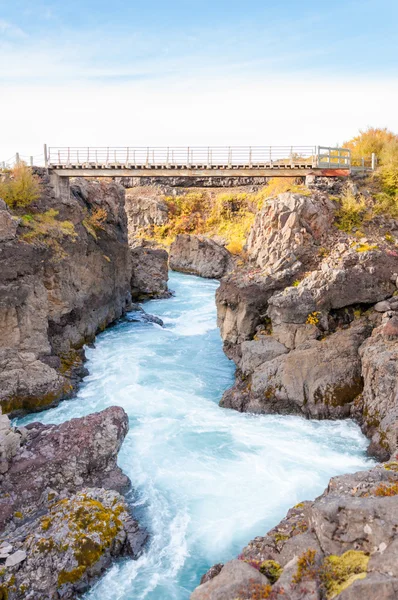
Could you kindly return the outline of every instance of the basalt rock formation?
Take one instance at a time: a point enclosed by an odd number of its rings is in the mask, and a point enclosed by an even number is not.
[[[126,191],[126,210],[128,221],[129,240],[131,244],[135,245],[137,236],[142,230],[152,226],[159,226],[163,225],[168,221],[169,215],[169,210],[166,202],[159,197],[158,191],[155,187],[147,186],[140,186]],[[121,178],[121,185],[126,185],[125,178]]]
[[[129,487],[130,482],[117,466],[117,454],[128,429],[127,415],[121,407],[111,407],[99,413],[57,425],[45,425],[34,423],[25,428],[12,428],[6,416],[0,416],[1,489],[0,501],[0,595],[9,600],[40,598],[44,600],[71,599],[84,592],[117,556],[138,556],[147,537],[130,514],[125,499],[119,494]]]
[[[386,461],[398,448],[398,409],[395,362],[398,338],[398,302],[395,296],[397,292],[398,254],[391,246],[391,236],[384,237],[383,230],[373,232],[372,240],[359,238],[338,230],[334,224],[338,207],[323,194],[315,191],[313,195],[283,194],[267,202],[256,218],[248,241],[249,266],[222,279],[217,295],[218,320],[225,351],[237,364],[236,384],[222,397],[221,405],[241,411],[266,413],[297,414],[312,418],[331,418],[354,417],[371,440],[369,452]]]
[[[171,245],[170,250],[170,268],[176,271],[198,275],[202,277],[219,279],[225,275],[234,268],[234,261],[230,252],[210,238],[200,235],[179,234]]]
[[[124,205],[124,189],[113,183],[109,184],[80,180],[72,185],[70,195],[56,198],[47,176],[41,171],[42,192],[40,198],[27,207],[11,214],[4,203],[0,202],[0,402],[3,412],[16,414],[47,407],[72,394],[84,370],[82,346],[94,339],[95,334],[124,314],[130,303],[130,253],[127,241],[127,221]]]
[[[155,248],[145,245],[141,245],[131,248],[132,271],[131,284],[131,291],[133,300],[143,300],[151,298],[166,298],[171,295],[168,289],[168,254],[165,249]]]
[[[393,461],[362,472],[332,478],[326,491],[313,502],[302,502],[291,509],[283,520],[263,537],[257,537],[245,547],[239,557],[223,566],[219,565],[204,577],[204,583],[197,588],[191,596],[191,600],[221,600],[262,598],[292,600],[362,600],[366,599],[395,600],[398,596],[398,542],[396,532],[396,516],[398,509],[398,463]]]

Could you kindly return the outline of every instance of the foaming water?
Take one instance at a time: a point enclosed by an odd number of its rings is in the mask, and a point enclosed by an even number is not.
[[[145,309],[163,318],[165,328],[149,323],[124,321],[98,336],[95,349],[87,349],[89,374],[75,399],[38,415],[29,416],[24,422],[40,419],[44,423],[57,423],[94,412],[115,404],[123,406],[130,418],[130,429],[119,456],[119,464],[131,479],[134,491],[131,501],[140,520],[152,534],[146,551],[137,561],[125,560],[114,566],[86,596],[86,600],[186,600],[202,575],[212,564],[230,559],[254,536],[263,534],[283,517],[289,507],[304,499],[311,499],[322,492],[331,476],[365,468],[370,465],[365,456],[366,442],[358,427],[350,421],[309,421],[296,417],[247,415],[220,408],[217,404],[224,390],[233,383],[234,367],[224,356],[216,321],[214,296],[218,282],[172,273],[169,286],[177,293],[172,299],[147,302]]]

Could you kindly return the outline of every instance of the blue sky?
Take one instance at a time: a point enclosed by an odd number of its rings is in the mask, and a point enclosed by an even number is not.
[[[122,0],[0,1],[0,160],[16,150],[29,153],[40,151],[42,140],[55,144],[213,143],[335,143],[353,135],[358,128],[373,124],[398,129],[397,105],[398,65],[398,0],[274,1],[209,1],[155,0],[144,2]]]

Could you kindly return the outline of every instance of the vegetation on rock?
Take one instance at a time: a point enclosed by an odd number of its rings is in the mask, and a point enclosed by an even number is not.
[[[213,193],[205,190],[195,191],[190,191],[183,195],[164,198],[169,210],[169,219],[167,224],[150,227],[141,232],[141,236],[155,241],[165,246],[170,245],[178,234],[204,234],[210,237],[217,237],[222,239],[227,249],[233,254],[242,254],[249,231],[254,221],[255,215],[262,206],[265,200],[287,191],[310,195],[309,191],[305,186],[296,184],[295,178],[272,178],[267,186],[256,192],[242,192],[234,191]]]
[[[0,196],[11,209],[18,209],[28,206],[33,202],[39,198],[41,191],[41,186],[38,177],[33,174],[31,169],[27,167],[24,163],[20,163],[11,171],[10,175],[5,176],[0,183]]]

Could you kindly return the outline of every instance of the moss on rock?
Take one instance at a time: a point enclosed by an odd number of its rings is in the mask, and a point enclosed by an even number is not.
[[[367,568],[370,557],[361,551],[349,550],[340,556],[330,555],[324,559],[320,575],[322,585],[325,591],[327,600],[331,600],[350,586],[355,580],[365,578],[367,573]]]

